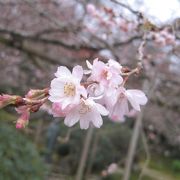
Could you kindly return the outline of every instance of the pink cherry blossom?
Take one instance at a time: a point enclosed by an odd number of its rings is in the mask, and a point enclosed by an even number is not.
[[[50,96],[49,99],[52,102],[57,102],[62,104],[62,109],[66,108],[68,105],[73,104],[78,104],[80,100],[80,97],[81,95],[85,97],[87,96],[87,94],[86,90],[80,83],[81,80],[83,75],[83,70],[81,66],[75,66],[73,69],[72,73],[65,67],[64,66],[60,66],[55,74],[56,78],[51,81],[51,87],[49,91]]]
[[[52,106],[52,113],[54,117],[64,117],[70,112],[73,107],[73,105],[69,105],[65,108],[63,110],[62,107],[61,103],[53,103]]]
[[[108,62],[109,67],[113,69],[115,69],[113,70],[118,72],[116,73],[121,73],[122,67],[118,62],[112,59],[109,59]]]
[[[81,100],[78,106],[75,106],[66,116],[64,121],[65,125],[69,126],[70,127],[77,123],[79,120],[80,124],[80,128],[83,129],[88,129],[91,122],[96,128],[100,128],[102,126],[103,122],[101,115],[105,115],[104,116],[108,115],[108,112],[105,107],[100,104],[93,102],[95,101],[91,98],[87,98],[89,99],[81,99]]]
[[[87,65],[91,70],[91,76],[87,80],[94,81],[98,82],[104,86],[115,86],[119,85],[123,82],[123,78],[120,76],[120,72],[117,72],[117,69],[113,66],[109,66],[103,62],[98,60],[99,59],[96,59],[93,61],[93,65],[91,65],[88,61]]]
[[[109,115],[111,119],[122,122],[124,121],[124,116],[129,114],[128,100],[131,105],[136,111],[140,111],[140,105],[145,105],[147,102],[147,98],[145,94],[140,90],[133,89],[131,90],[126,90],[125,88],[121,87],[117,90],[116,97],[116,101],[114,105],[112,107],[111,105],[110,115]]]

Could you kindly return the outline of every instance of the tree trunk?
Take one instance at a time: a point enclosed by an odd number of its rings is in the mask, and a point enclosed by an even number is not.
[[[83,175],[86,164],[88,154],[91,141],[93,133],[93,127],[90,127],[88,130],[86,137],[85,136],[83,151],[81,157],[81,158],[78,168],[76,176],[76,180],[82,180]]]

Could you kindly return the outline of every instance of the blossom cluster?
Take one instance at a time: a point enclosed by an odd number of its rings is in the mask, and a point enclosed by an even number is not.
[[[120,16],[119,17],[119,12],[114,11],[113,9],[109,7],[103,6],[103,8],[98,8],[96,7],[92,4],[87,4],[86,8],[88,15],[86,20],[85,18],[85,25],[86,27],[89,31],[98,35],[105,40],[107,37],[107,35],[119,34],[120,30],[122,34],[123,33],[126,33],[134,31],[137,27],[137,23],[126,19]]]
[[[80,123],[80,129],[88,129],[91,123],[95,128],[99,128],[102,126],[103,122],[102,116],[107,116],[111,119],[117,122],[123,122],[125,119],[125,115],[128,115],[129,111],[128,101],[134,110],[140,111],[140,105],[145,105],[147,102],[147,98],[145,94],[141,90],[133,89],[127,89],[124,87],[127,77],[125,79],[124,76],[123,67],[117,62],[111,59],[106,63],[95,58],[92,65],[89,61],[86,61],[88,69],[84,70],[81,66],[77,65],[73,68],[71,72],[67,67],[63,66],[58,67],[57,71],[55,74],[55,78],[51,81],[51,85],[49,91],[49,99],[52,103],[52,113],[54,117],[65,117],[64,121],[65,125],[70,127],[74,125],[78,122]]]
[[[162,29],[161,31],[157,32],[152,32],[148,35],[153,39],[155,39],[153,40],[157,43],[158,47],[159,45],[162,47],[163,47],[167,45],[173,45],[177,42],[175,42],[175,38],[174,34],[170,33],[167,28]]]

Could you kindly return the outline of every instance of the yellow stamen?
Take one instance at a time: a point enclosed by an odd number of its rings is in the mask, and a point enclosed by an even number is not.
[[[75,96],[76,90],[76,88],[74,84],[72,83],[66,83],[64,86],[64,94],[67,96]]]
[[[80,106],[79,113],[81,114],[85,114],[91,111],[91,107],[83,101],[81,101]]]

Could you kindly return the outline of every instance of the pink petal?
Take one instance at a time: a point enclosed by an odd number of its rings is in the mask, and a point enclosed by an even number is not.
[[[140,104],[143,105],[145,105],[146,104],[148,99],[147,98],[144,92],[140,90],[126,90],[132,94],[134,95],[132,96],[135,96]]]
[[[118,120],[116,121],[123,122],[124,120],[124,116],[128,114],[129,113],[128,102],[126,98],[120,98],[122,99],[118,100],[118,102],[117,102],[112,110],[112,112],[110,114],[110,118],[114,119],[112,120]]]
[[[67,114],[66,118],[65,116],[64,124],[68,126],[69,127],[73,126],[74,124],[78,122],[79,118],[80,118],[79,113],[78,113],[76,108],[75,107],[72,111],[71,109],[71,112]]]
[[[80,128],[83,129],[88,129],[89,127],[90,121],[89,117],[85,117],[83,115],[80,119]]]
[[[53,103],[52,108],[52,112],[54,117],[64,117],[66,113],[64,113],[66,112],[62,110],[62,107],[60,103]]]
[[[93,66],[92,65],[87,59],[86,61],[87,67],[90,69],[92,69]]]
[[[104,116],[107,116],[109,113],[107,109],[103,106],[101,104],[95,103],[95,105],[97,109],[98,112]]]
[[[59,68],[58,66],[58,69],[56,73],[55,74],[56,77],[60,77],[65,76],[63,77],[70,76],[72,75],[69,69],[64,66],[60,66]]]
[[[103,121],[101,115],[97,112],[99,111],[95,111],[93,112],[92,110],[93,114],[92,112],[92,117],[91,117],[93,125],[97,128],[99,128],[103,125]]]
[[[125,94],[127,97],[132,106],[135,110],[140,111],[140,105],[145,105],[147,102],[147,98],[144,93],[145,92],[143,92],[139,90],[127,90],[125,93]]]
[[[83,76],[83,70],[82,66],[77,65],[77,66],[74,67],[72,73],[72,75],[78,79],[80,82]]]
[[[52,102],[61,102],[62,101],[62,97],[60,96],[56,96],[52,95],[54,96],[49,96],[49,98],[48,99]]]
[[[51,83],[51,88],[56,89],[57,87],[57,89],[65,87],[64,86],[65,82],[63,82],[60,78],[56,78],[52,80]]]
[[[91,70],[85,70],[82,72],[86,75],[90,74],[91,72]]]
[[[64,98],[61,104],[62,104],[62,110],[64,110],[68,105],[73,104],[73,98]]]
[[[64,88],[62,87],[61,89],[61,87],[57,89],[50,89],[49,91],[49,95],[54,96],[58,96],[63,97],[64,95]]]
[[[78,93],[85,97],[87,97],[87,91],[83,86],[79,86],[77,91],[80,92]]]

